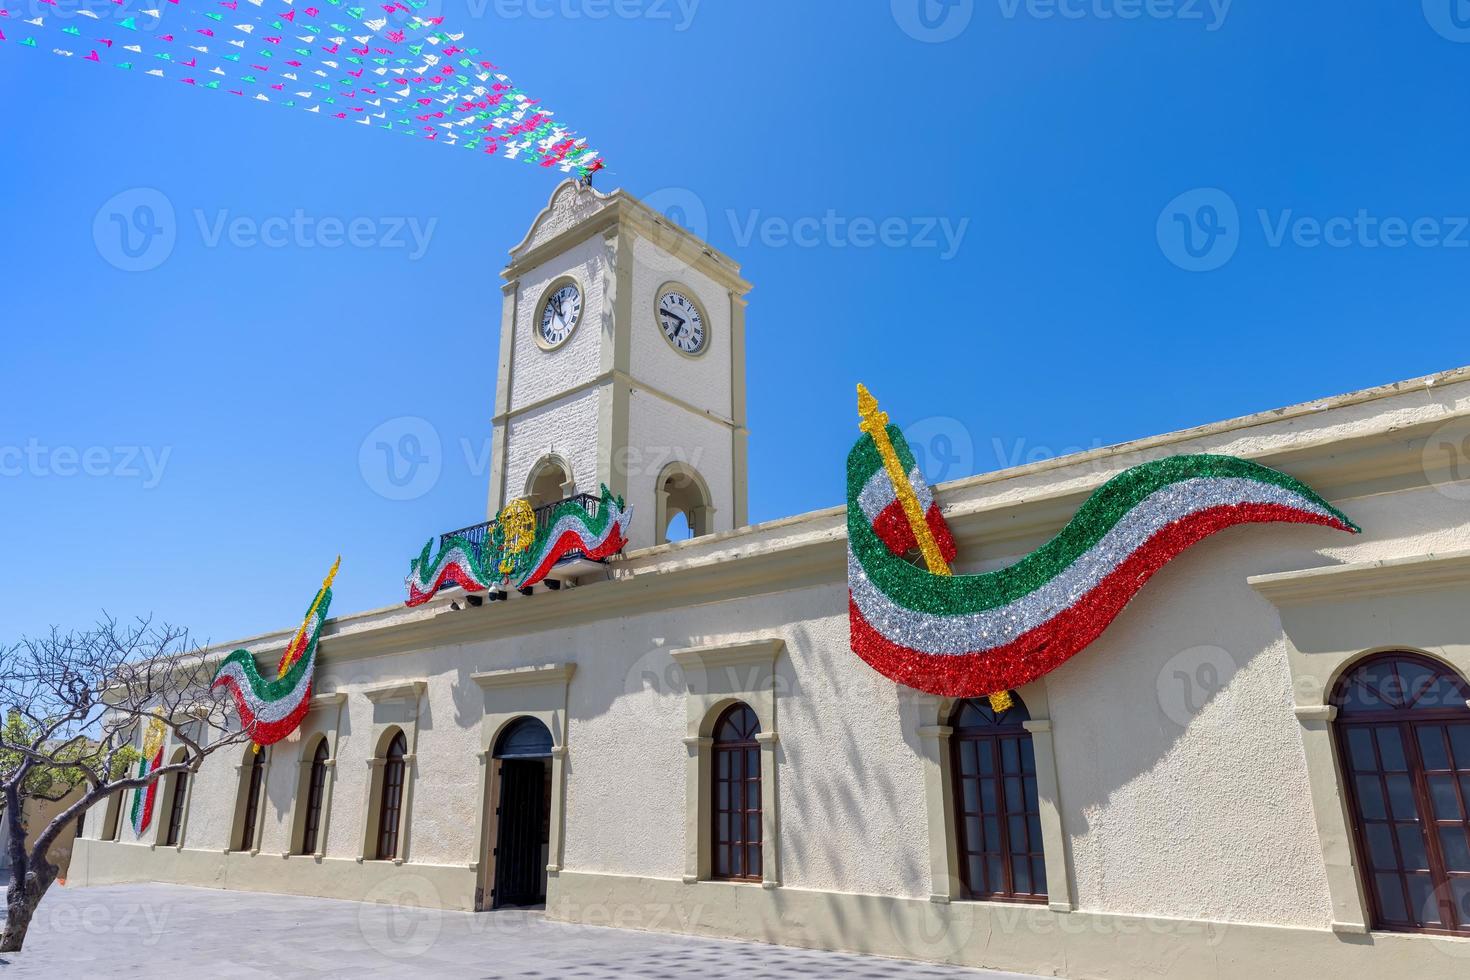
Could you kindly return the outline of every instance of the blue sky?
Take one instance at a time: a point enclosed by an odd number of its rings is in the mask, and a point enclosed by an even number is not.
[[[1246,0],[921,0],[652,0],[442,0],[446,20],[609,156],[600,180],[681,210],[756,283],[749,314],[752,520],[766,520],[841,502],[843,457],[855,434],[853,383],[865,380],[899,422],[918,425],[950,478],[1433,372],[1468,362],[1463,284],[1470,255],[1463,86],[1470,69],[1470,13],[1436,1],[1388,4]],[[336,613],[397,602],[408,561],[433,533],[482,520],[500,310],[498,269],[557,182],[549,172],[0,43],[6,355],[0,365],[0,503],[5,521],[0,640],[113,615],[153,614],[220,641],[295,623],[334,554],[344,555]],[[417,500],[386,500],[358,452],[376,426],[407,415],[427,419],[441,439],[440,476]],[[174,249],[150,271],[124,271],[109,216],[160,196],[173,212]],[[213,230],[294,220],[311,227],[277,248]],[[364,245],[326,248],[320,221],[366,219]]]

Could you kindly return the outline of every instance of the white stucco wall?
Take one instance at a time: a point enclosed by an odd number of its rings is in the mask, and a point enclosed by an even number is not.
[[[733,528],[733,435],[727,426],[689,411],[647,392],[634,389],[629,399],[627,495],[635,510],[631,539],[635,547],[651,545],[654,541],[655,493],[658,478],[667,464],[676,461],[690,465],[705,479],[716,511],[713,523],[715,531],[727,531]]]
[[[573,468],[573,478],[579,492],[598,493],[599,393],[598,389],[588,389],[514,416],[508,423],[506,476],[507,500],[524,495],[531,470],[539,460],[552,452],[560,456]]]
[[[552,260],[526,271],[518,281],[513,341],[510,407],[514,411],[592,380],[600,370],[604,343],[610,342],[604,308],[606,285],[611,269],[607,246],[602,236],[593,236]],[[549,286],[563,275],[572,275],[580,285],[584,299],[581,319],[570,337],[555,350],[546,351],[535,340],[541,312],[540,301]]]
[[[728,289],[643,237],[634,235],[631,346],[631,372],[636,378],[655,385],[684,402],[728,420],[731,416],[731,303]],[[673,282],[682,284],[704,311],[706,318],[707,349],[693,358],[676,351],[663,336],[655,311],[662,287]]]

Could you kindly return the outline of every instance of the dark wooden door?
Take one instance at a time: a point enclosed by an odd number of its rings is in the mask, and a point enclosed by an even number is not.
[[[545,850],[549,837],[549,795],[548,764],[541,759],[512,759],[501,762],[497,844],[495,856],[496,879],[492,907],[541,905],[545,902]]]

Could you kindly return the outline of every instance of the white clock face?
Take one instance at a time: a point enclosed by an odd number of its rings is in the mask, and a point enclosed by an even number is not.
[[[541,314],[538,331],[539,338],[545,347],[555,347],[564,342],[576,327],[582,311],[582,299],[579,288],[574,284],[568,283],[555,290],[548,299]]]
[[[667,340],[677,349],[687,354],[694,355],[701,353],[705,347],[707,338],[706,326],[702,312],[689,297],[676,290],[669,290],[660,297],[657,312],[658,321]]]

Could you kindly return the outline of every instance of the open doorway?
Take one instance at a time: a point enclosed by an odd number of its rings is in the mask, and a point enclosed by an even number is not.
[[[494,855],[495,879],[492,895],[492,908],[544,906],[546,899],[549,856],[551,796],[551,735],[545,725],[535,718],[523,717],[511,723],[497,741],[494,752],[499,774],[499,798],[497,802],[497,837]]]

